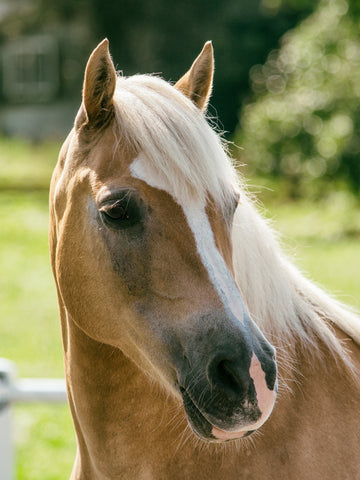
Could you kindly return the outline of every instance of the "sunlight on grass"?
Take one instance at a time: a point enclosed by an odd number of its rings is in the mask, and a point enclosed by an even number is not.
[[[0,189],[23,189],[27,190],[32,189],[47,189],[52,171],[55,165],[59,149],[59,144],[55,142],[43,143],[38,145],[34,145],[25,140],[0,138]]]
[[[296,202],[276,202],[265,208],[265,213],[272,221],[274,228],[280,232],[285,249],[294,260],[297,266],[313,280],[342,301],[351,304],[360,311],[360,213],[359,202],[345,192],[335,192],[330,196],[316,203],[305,200],[300,200]]]
[[[61,341],[56,294],[49,261],[47,232],[48,228],[48,192],[34,192],[24,193],[17,191],[0,192],[0,215],[1,221],[0,244],[0,331],[1,345],[0,356],[8,358],[15,362],[20,377],[63,377],[63,366]],[[46,405],[19,405],[14,408],[14,417],[17,461],[16,476],[17,480],[51,480],[69,478],[75,454],[75,441],[69,409],[66,405]]]
[[[311,278],[319,284],[323,286],[340,300],[353,306],[360,312],[360,243],[358,239],[354,239],[348,240],[344,239],[334,243],[325,242],[321,240],[315,241],[308,245],[304,244],[298,248],[297,255],[297,264],[306,271],[311,272]]]
[[[17,454],[17,467],[16,476],[17,480],[63,480],[69,478],[76,450],[75,437],[68,407],[60,405],[51,406],[47,405],[30,405],[25,406],[16,406],[15,411],[15,430]]]
[[[0,195],[0,216],[2,225],[0,237],[0,318],[1,340],[1,355],[15,360],[21,376],[30,376],[35,374],[43,376],[62,376],[60,332],[56,296],[49,260],[47,235],[48,219],[47,193],[34,193],[28,194],[7,192]]]

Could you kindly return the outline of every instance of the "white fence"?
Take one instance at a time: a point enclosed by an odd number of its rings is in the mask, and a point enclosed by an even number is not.
[[[0,358],[0,480],[14,480],[14,447],[12,425],[12,405],[15,403],[41,402],[54,403],[62,403],[67,401],[66,393],[65,380],[61,379],[16,379],[14,363],[6,359]]]

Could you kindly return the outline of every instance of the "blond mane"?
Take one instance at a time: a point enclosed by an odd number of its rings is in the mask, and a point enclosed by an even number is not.
[[[130,143],[140,152],[145,153],[152,166],[165,184],[170,185],[175,197],[183,202],[191,198],[196,198],[203,201],[210,195],[221,206],[227,205],[237,185],[237,177],[220,136],[214,132],[199,109],[180,92],[159,77],[147,75],[137,75],[130,77],[118,77],[114,100],[117,123],[120,132],[126,135],[126,141]]]
[[[331,324],[338,327],[360,344],[360,320],[350,309],[334,299],[304,277],[284,254],[271,228],[258,212],[242,187],[238,176],[221,138],[210,126],[202,112],[188,99],[169,84],[156,76],[136,75],[131,77],[118,77],[114,100],[118,132],[140,152],[144,152],[152,166],[171,188],[176,198],[184,202],[194,198],[204,201],[209,195],[223,207],[227,204],[234,189],[241,190],[241,201],[236,213],[233,230],[234,264],[237,282],[245,303],[254,319],[264,332],[288,342],[295,338],[308,345],[316,345],[316,338],[326,343],[333,353],[349,363],[346,350],[333,331]]]
[[[276,337],[277,342],[285,345],[292,342],[294,338],[299,339],[303,345],[316,347],[318,339],[326,344],[334,355],[340,357],[349,365],[346,347],[338,339],[331,325],[339,328],[356,342],[360,344],[360,319],[350,308],[333,298],[323,290],[306,278],[284,253],[276,236],[267,222],[258,212],[249,199],[244,198],[238,208],[233,229],[234,261],[237,282],[249,311],[260,328],[269,335]]]

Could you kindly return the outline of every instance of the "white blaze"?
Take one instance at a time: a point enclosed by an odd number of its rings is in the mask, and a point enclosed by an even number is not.
[[[190,228],[194,236],[199,254],[203,264],[208,272],[211,281],[219,295],[226,310],[231,312],[239,321],[243,321],[244,306],[235,283],[229,271],[227,266],[216,245],[213,233],[206,211],[206,206],[204,202],[191,200],[187,203],[182,202],[175,197],[165,179],[155,172],[145,155],[141,153],[132,163],[130,169],[133,177],[140,179],[152,187],[163,190],[170,194],[178,204],[182,207]]]
[[[242,322],[245,310],[240,294],[226,264],[217,247],[212,229],[206,211],[206,206],[204,202],[192,200],[186,203],[175,197],[164,177],[162,177],[154,170],[144,154],[140,154],[132,163],[130,168],[133,176],[143,181],[152,187],[166,191],[182,208],[195,239],[198,253],[213,285],[218,293],[226,311],[231,313],[236,319]],[[212,434],[220,440],[224,440],[241,437],[249,430],[254,430],[260,427],[266,420],[270,414],[274,404],[275,396],[275,390],[269,390],[266,385],[265,374],[258,359],[254,353],[251,360],[250,375],[253,380],[256,391],[259,408],[262,414],[260,419],[252,425],[248,425],[241,430],[236,431],[236,427],[230,431],[224,431],[213,426]]]

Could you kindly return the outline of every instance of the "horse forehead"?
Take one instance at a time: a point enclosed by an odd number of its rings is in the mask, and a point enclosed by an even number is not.
[[[146,184],[158,190],[163,191],[170,195],[173,200],[181,207],[185,215],[187,221],[190,225],[190,220],[187,214],[187,210],[190,209],[197,212],[205,212],[206,208],[206,203],[195,197],[190,197],[178,198],[175,193],[173,187],[169,178],[156,169],[154,167],[144,153],[140,153],[132,162],[130,165],[129,170],[133,178],[141,180]],[[173,182],[177,182],[175,178]]]
[[[165,191],[172,196],[174,196],[170,185],[166,178],[157,171],[155,169],[147,158],[144,153],[140,153],[132,162],[130,166],[130,171],[133,177],[141,180],[153,187]]]
[[[214,229],[211,222],[208,217],[206,205],[205,201],[192,199],[181,201],[175,197],[168,182],[151,167],[145,155],[139,154],[134,160],[130,166],[130,170],[133,176],[143,181],[153,187],[165,191],[174,197],[175,201],[180,204],[184,213],[186,220],[195,240],[197,251],[202,262],[208,273],[210,280],[218,294],[226,310],[232,317],[242,321],[245,309],[242,299],[231,273],[232,267],[229,257],[225,260],[214,234]]]
[[[132,162],[129,167],[129,171],[132,177],[141,181],[157,190],[166,192],[182,210],[186,220],[190,227],[195,237],[199,236],[197,232],[202,233],[210,229],[212,238],[214,235],[214,228],[213,224],[214,218],[208,218],[208,212],[211,210],[215,212],[214,208],[209,209],[206,200],[195,196],[190,197],[178,198],[174,192],[170,180],[156,169],[152,165],[144,153],[140,153]]]

